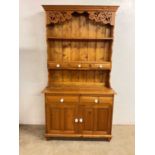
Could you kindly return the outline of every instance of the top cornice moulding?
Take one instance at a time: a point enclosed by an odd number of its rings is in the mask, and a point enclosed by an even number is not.
[[[99,10],[97,11],[101,10],[104,11],[102,10],[116,12],[119,7],[120,6],[108,5],[103,5],[105,6],[99,5],[101,6],[93,5],[42,5],[42,7],[43,7],[45,11],[56,11],[60,10],[71,11],[81,11],[79,10],[83,11],[82,10],[88,11],[92,11]]]

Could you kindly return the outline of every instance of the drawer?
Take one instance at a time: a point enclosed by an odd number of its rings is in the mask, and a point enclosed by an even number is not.
[[[69,67],[78,68],[89,68],[89,64],[77,63],[73,63],[69,65],[71,66]]]
[[[48,68],[56,69],[67,68],[69,67],[68,63],[58,63],[52,62],[48,62]]]
[[[98,97],[90,96],[81,96],[80,99],[80,103],[95,103],[95,101],[98,101]]]
[[[99,97],[99,103],[113,103],[113,97]]]
[[[96,69],[102,69],[100,70],[105,69],[111,69],[111,63],[109,62],[105,63],[95,64],[91,64],[91,68]]]
[[[113,103],[113,97],[108,97],[104,96],[106,97],[100,96],[81,96],[80,99],[80,103],[96,103],[94,104],[98,103],[100,104],[103,103]]]
[[[61,95],[63,96],[58,95],[60,96],[47,95],[46,98],[46,102],[49,103],[77,103],[79,101],[78,96],[65,96]]]

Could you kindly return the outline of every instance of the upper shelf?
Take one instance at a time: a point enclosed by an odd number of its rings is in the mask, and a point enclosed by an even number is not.
[[[64,40],[77,41],[83,41],[81,40],[85,41],[83,40],[90,41],[105,41],[103,40],[108,41],[108,40],[112,41],[114,39],[111,37],[97,38],[80,38],[82,37],[78,38],[73,38],[59,37],[52,37],[48,36],[47,39],[50,40]]]

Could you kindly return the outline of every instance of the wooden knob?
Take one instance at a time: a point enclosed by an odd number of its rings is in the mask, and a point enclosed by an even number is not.
[[[79,69],[81,66],[81,64],[78,64]]]
[[[60,66],[60,64],[57,64],[56,67],[59,68]]]
[[[103,65],[99,65],[99,68],[103,68]]]
[[[95,103],[98,103],[98,99],[95,99]]]
[[[75,120],[75,123],[78,123],[78,118],[75,118],[74,122]]]
[[[63,103],[64,101],[63,97],[62,99],[61,97],[60,102]]]
[[[81,124],[83,122],[83,118],[80,118],[79,121]]]

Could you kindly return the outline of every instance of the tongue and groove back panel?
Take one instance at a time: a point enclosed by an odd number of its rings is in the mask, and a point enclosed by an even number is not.
[[[108,86],[109,72],[110,71],[88,71],[82,70],[78,71],[72,70],[50,70],[49,73],[49,84],[50,86],[61,85],[59,86],[65,85],[69,85],[74,86],[72,85],[80,86],[84,86],[84,85],[92,87],[93,86]]]
[[[48,61],[55,63],[66,63],[79,64],[83,63],[87,64],[93,64],[105,62],[105,61],[110,62],[111,60],[111,48],[113,33],[113,26],[108,24],[104,25],[100,23],[96,24],[96,23],[88,19],[88,13],[77,14],[79,13],[73,13],[72,20],[66,21],[62,23],[52,24],[47,25],[47,31],[48,53]],[[103,70],[91,70],[87,71],[81,70],[69,70],[49,70],[49,85],[58,84],[60,81],[60,85],[66,84],[74,85],[72,84],[78,85],[82,84],[83,85],[93,85],[94,82],[97,85],[109,85],[108,80],[110,71]],[[104,38],[112,39],[110,40],[101,40]],[[101,39],[100,41],[96,41],[95,39]],[[79,40],[83,38],[85,40]],[[93,40],[86,40],[91,39]]]

